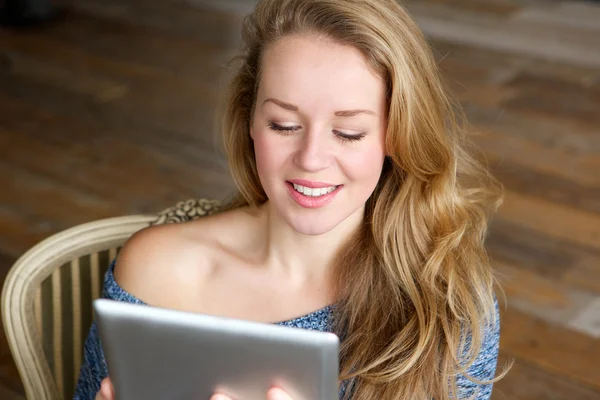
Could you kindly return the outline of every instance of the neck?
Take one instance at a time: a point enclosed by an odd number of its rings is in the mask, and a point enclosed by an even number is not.
[[[307,235],[298,232],[288,224],[268,201],[261,207],[261,211],[265,236],[264,247],[262,252],[264,265],[276,272],[281,273],[300,283],[310,280],[323,282],[327,280],[331,274],[336,256],[342,247],[356,231],[362,222],[364,210],[358,211],[351,215],[331,230],[325,233],[317,235]]]

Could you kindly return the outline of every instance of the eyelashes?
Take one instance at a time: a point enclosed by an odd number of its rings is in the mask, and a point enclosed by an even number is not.
[[[271,121],[270,120],[268,127],[273,131],[279,134],[284,135],[288,135],[301,129],[301,126],[282,126]],[[366,132],[362,132],[358,134],[347,134],[337,130],[333,130],[333,132],[337,138],[344,142],[358,141],[366,136]]]
[[[366,133],[364,132],[358,134],[348,135],[350,134],[345,134],[339,131],[333,130],[334,134],[341,140],[346,141],[358,141],[362,139],[366,136]]]
[[[298,126],[282,126],[270,121],[268,125],[270,129],[280,134],[285,135],[298,131],[301,128]]]

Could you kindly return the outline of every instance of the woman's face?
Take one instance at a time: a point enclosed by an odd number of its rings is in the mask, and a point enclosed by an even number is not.
[[[303,234],[316,235],[328,232],[342,223],[354,227],[362,220],[365,203],[372,193],[380,177],[385,154],[384,145],[386,126],[385,84],[381,78],[369,69],[363,56],[357,49],[314,36],[290,36],[282,39],[267,48],[263,54],[262,71],[251,129],[260,180],[271,204],[291,227]]]

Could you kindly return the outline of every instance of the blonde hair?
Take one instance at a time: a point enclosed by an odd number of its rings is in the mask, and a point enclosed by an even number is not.
[[[244,22],[242,36],[244,48],[237,60],[241,62],[226,98],[222,127],[230,169],[241,194],[231,207],[246,205],[257,206],[268,200],[259,180],[253,147],[249,132],[260,76],[262,54],[267,46],[288,35],[319,35],[360,50],[371,68],[385,80],[388,88],[388,126],[386,136],[386,158],[378,185],[366,204],[364,223],[361,229],[340,252],[336,269],[335,331],[342,337],[340,379],[349,381],[353,399],[455,399],[455,378],[473,363],[482,344],[482,326],[495,323],[494,279],[484,245],[489,218],[500,204],[501,187],[478,158],[461,125],[462,117],[447,95],[429,46],[418,28],[401,6],[395,0],[262,0]],[[469,345],[465,343],[465,332],[469,333]]]

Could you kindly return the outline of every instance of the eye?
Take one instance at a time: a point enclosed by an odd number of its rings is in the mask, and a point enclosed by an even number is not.
[[[269,128],[274,131],[280,134],[284,135],[288,135],[299,130],[302,127],[298,126],[283,126],[270,121],[268,125]]]
[[[348,134],[340,131],[334,130],[333,132],[340,141],[345,142],[351,142],[358,141],[362,139],[366,136],[366,132],[362,132],[357,134]]]
[[[357,134],[350,134],[342,132],[337,130],[333,130],[334,136],[344,143],[351,142],[359,141],[366,136],[366,132],[362,132]],[[301,126],[286,126],[280,125],[272,121],[269,121],[268,127],[273,131],[279,134],[284,135],[288,135],[301,129]]]

